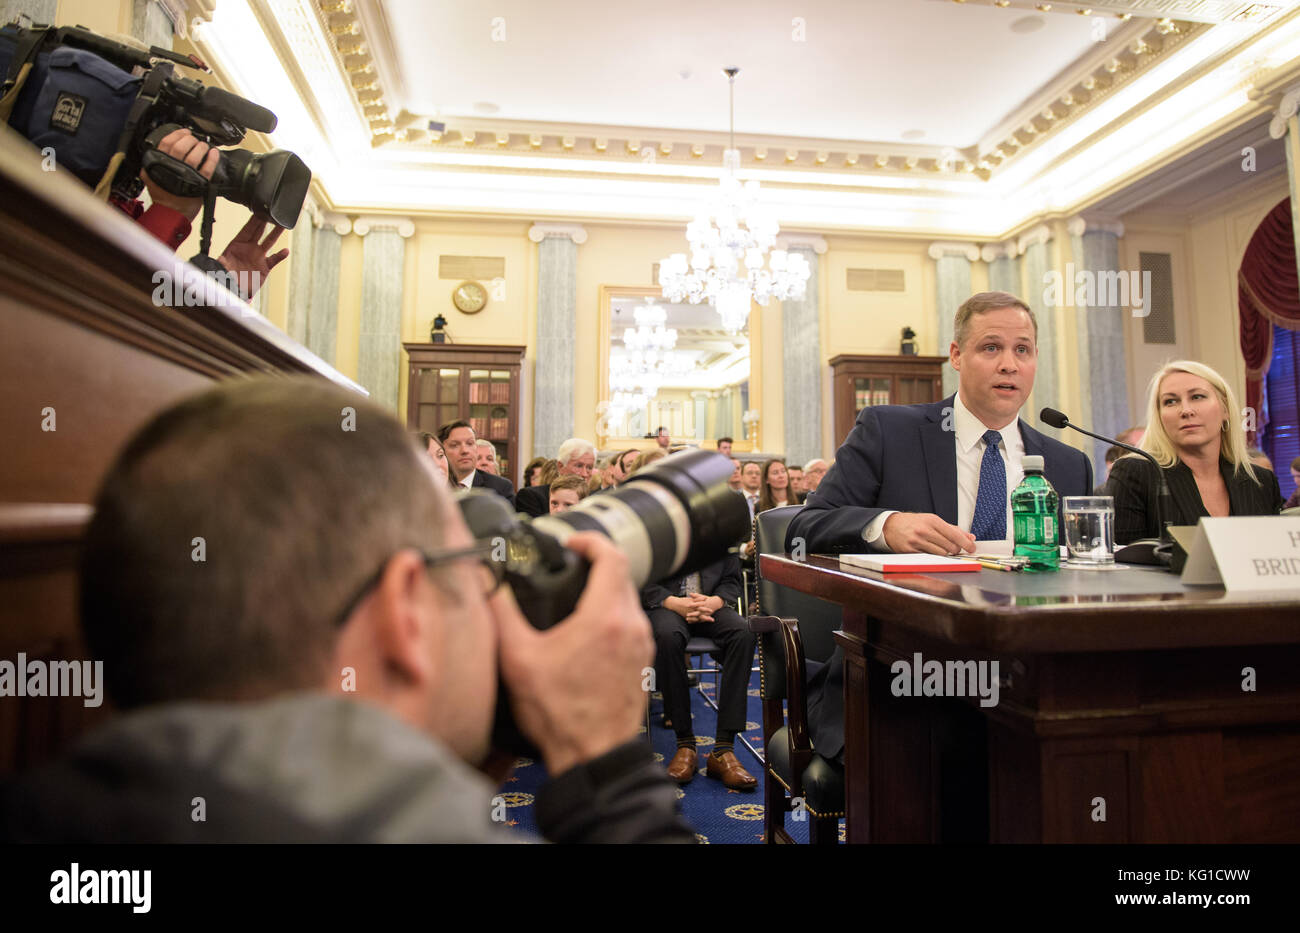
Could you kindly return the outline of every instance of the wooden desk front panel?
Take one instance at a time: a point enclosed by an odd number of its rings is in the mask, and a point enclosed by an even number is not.
[[[948,584],[911,577],[896,584],[876,576],[856,581],[832,569],[764,558],[763,572],[770,579],[847,605],[840,643],[845,650],[848,839],[857,842],[1023,841],[1074,842],[1300,842],[1300,626],[1300,600],[1254,603],[1247,610],[1197,594],[1176,614],[1164,603],[1133,602],[1091,609],[1063,600],[1063,610],[962,606],[952,599],[932,600]],[[981,708],[977,698],[893,697],[889,665],[917,652],[926,660],[998,661],[1001,683],[997,706]],[[1253,671],[1254,690],[1243,690],[1243,668]]]

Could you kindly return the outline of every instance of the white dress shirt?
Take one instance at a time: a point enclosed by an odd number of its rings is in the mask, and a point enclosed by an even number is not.
[[[955,451],[957,474],[957,526],[969,532],[973,521],[982,461],[986,445],[982,436],[988,428],[964,405],[959,391],[954,398],[953,427],[956,436]],[[1010,494],[1023,479],[1024,444],[1018,428],[1018,417],[1014,417],[1009,423],[998,429],[1002,439],[999,448],[1005,470],[1007,486],[1005,537],[984,550],[999,551],[1014,543],[1014,529],[1010,505]],[[864,527],[863,538],[875,551],[887,551],[883,533],[884,523],[896,510],[881,513]]]
[[[457,485],[470,490],[473,486],[473,483],[477,470],[473,470],[462,480],[458,481]]]

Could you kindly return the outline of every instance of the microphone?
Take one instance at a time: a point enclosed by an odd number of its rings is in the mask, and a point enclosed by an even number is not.
[[[1172,539],[1169,533],[1166,515],[1172,515],[1172,499],[1164,473],[1153,455],[1135,446],[1085,430],[1070,422],[1065,414],[1057,410],[1044,407],[1040,413],[1040,420],[1049,426],[1059,429],[1068,427],[1081,433],[1145,457],[1152,465],[1159,483],[1156,505],[1157,520],[1161,533],[1158,539],[1150,538],[1140,539],[1118,549],[1114,558],[1120,562],[1163,566],[1169,566],[1172,554]]]

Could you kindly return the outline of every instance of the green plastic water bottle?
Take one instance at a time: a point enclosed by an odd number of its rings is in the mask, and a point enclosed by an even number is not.
[[[1035,455],[1026,455],[1021,462],[1025,477],[1010,495],[1014,526],[1014,555],[1029,558],[1028,571],[1054,571],[1059,569],[1058,495],[1043,473],[1043,457]]]

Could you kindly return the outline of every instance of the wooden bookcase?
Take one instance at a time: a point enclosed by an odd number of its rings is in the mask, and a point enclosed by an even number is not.
[[[437,433],[439,426],[452,420],[464,420],[470,423],[479,438],[491,441],[497,449],[500,473],[518,485],[520,466],[517,461],[519,449],[519,381],[525,347],[519,346],[404,343],[409,358],[407,424],[410,429]]]
[[[942,368],[948,357],[926,356],[886,356],[838,355],[830,360],[833,376],[833,409],[834,441],[836,445],[842,444],[851,431],[861,409],[870,405],[913,404],[942,400]]]

